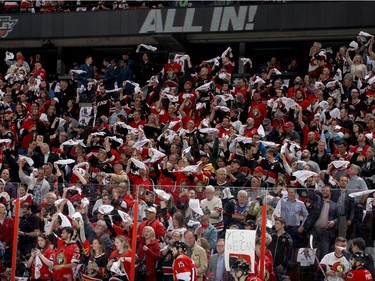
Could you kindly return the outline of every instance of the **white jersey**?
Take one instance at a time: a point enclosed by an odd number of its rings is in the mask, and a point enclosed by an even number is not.
[[[335,255],[335,251],[325,255],[321,261],[320,263],[321,265],[326,267],[326,272],[330,271],[347,273],[351,268],[351,264],[350,263],[344,256],[338,257]],[[328,278],[327,276],[327,281],[345,281],[345,279],[337,276],[329,276]]]

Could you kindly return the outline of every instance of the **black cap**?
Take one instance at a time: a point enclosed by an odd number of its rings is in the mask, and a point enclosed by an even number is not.
[[[187,246],[184,242],[180,241],[176,241],[175,243],[174,241],[173,248],[180,249],[182,249],[182,252],[186,253],[187,251]]]
[[[266,125],[271,124],[271,120],[269,118],[265,118],[262,123],[262,125]]]
[[[241,163],[239,159],[234,159],[233,158],[232,163],[236,163],[240,165]]]
[[[235,270],[243,270],[241,271],[245,272],[249,271],[250,267],[250,266],[246,261],[242,260],[238,260],[232,265],[232,269]]]
[[[366,255],[362,252],[356,252],[358,253],[353,253],[352,255],[352,259],[356,260],[357,261],[362,263],[366,263]]]

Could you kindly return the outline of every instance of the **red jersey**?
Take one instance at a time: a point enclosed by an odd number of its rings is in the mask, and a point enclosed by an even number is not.
[[[251,101],[251,105],[248,112],[248,118],[250,117],[254,119],[255,121],[254,127],[256,127],[256,128],[260,126],[263,120],[263,119],[267,117],[267,107],[263,102],[257,103],[253,101],[252,103]]]
[[[33,260],[32,273],[32,279],[39,280],[49,280],[53,278],[53,273],[52,268],[48,268],[48,266],[44,263],[45,262],[41,259],[40,258],[42,265],[39,270],[40,275],[41,276],[37,278],[35,274],[36,267],[35,264],[35,259]],[[48,260],[53,261],[54,261],[55,257],[55,252],[53,249],[49,248],[48,248],[42,253]]]
[[[232,95],[235,99],[235,96],[239,93],[241,93],[243,96],[245,102],[246,102],[246,98],[247,88],[245,87],[242,89],[235,87],[234,89],[234,93],[232,93]]]
[[[173,264],[173,277],[174,281],[182,280],[187,281],[198,281],[196,264],[195,263],[191,258],[184,254],[178,256],[175,260]]]
[[[32,72],[35,76],[40,76],[42,80],[46,80],[46,71],[42,68],[35,70]]]
[[[55,265],[75,263],[79,264],[80,260],[80,250],[76,242],[72,242],[67,244],[61,238],[57,237],[57,249],[55,259]],[[73,269],[71,268],[63,268],[58,270],[54,270],[53,276],[56,280],[67,281],[74,280]]]
[[[226,128],[221,127],[217,128],[219,132],[218,133],[218,137],[221,138],[224,136],[222,135],[229,135],[230,133],[230,127]]]
[[[4,242],[8,244],[12,242],[13,241],[14,223],[13,219],[9,217],[6,217],[2,223],[0,221],[0,241],[4,243]]]
[[[195,104],[197,95],[195,91],[194,90],[190,92],[188,92],[188,93],[184,91],[179,93],[178,98],[178,103],[181,104],[184,102],[188,95],[192,95],[193,96],[189,97],[189,101],[186,101],[183,110],[186,114],[187,115],[191,115],[192,111],[194,111],[196,107]]]
[[[163,68],[163,78],[164,80],[166,85],[170,87],[178,87],[179,83],[179,78],[178,76],[182,69],[181,65],[177,63],[172,64],[168,63],[169,64],[165,64]]]
[[[138,198],[144,200],[145,198],[145,194],[146,190],[153,192],[153,183],[148,179],[144,180],[144,179],[136,175],[130,174],[128,174],[128,176],[133,187],[134,192],[136,192],[138,189]],[[136,193],[134,193],[132,198],[136,198]]]
[[[130,257],[131,259],[132,255],[132,250],[130,249],[124,253],[123,254],[119,254],[116,248],[111,254],[108,260],[110,260],[114,258],[116,259],[116,261],[120,259],[121,258]],[[130,274],[131,263],[125,260],[124,259],[123,266],[125,271],[128,277]]]
[[[373,279],[370,272],[366,269],[357,269],[355,270],[351,270],[347,273],[345,281],[373,281]]]
[[[137,236],[139,241],[141,239],[143,230],[145,226],[150,226],[154,229],[155,233],[155,237],[158,239],[160,237],[164,237],[166,233],[166,231],[164,225],[158,220],[154,220],[151,222],[144,220],[139,226],[137,230]]]
[[[125,196],[121,199],[122,201],[120,206],[127,211],[131,209],[132,208],[134,204],[134,200],[132,196],[129,194],[125,194]]]
[[[365,157],[366,155],[367,150],[371,147],[370,146],[366,144],[362,149],[360,152],[361,155]],[[352,147],[349,152],[352,153],[356,153],[359,148],[360,150],[360,148],[357,144],[357,146]]]
[[[129,123],[129,127],[130,126],[137,129],[140,127],[138,126],[143,126],[145,125],[145,121],[141,120],[137,121],[139,122],[132,121]]]
[[[301,101],[296,101],[298,105],[300,105],[302,108],[302,110],[308,110],[306,109],[310,106],[310,102],[308,100],[304,99]]]

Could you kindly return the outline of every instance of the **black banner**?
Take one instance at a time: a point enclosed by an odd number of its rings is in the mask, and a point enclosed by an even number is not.
[[[288,2],[286,3],[252,5],[207,7],[197,8],[141,9],[133,10],[97,11],[43,14],[12,14],[0,16],[0,36],[1,40],[14,39],[49,39],[87,37],[122,36],[132,36],[145,34],[198,33],[259,31],[302,30],[316,30],[330,28],[354,28],[363,29],[374,26],[373,16],[375,11],[375,2]]]

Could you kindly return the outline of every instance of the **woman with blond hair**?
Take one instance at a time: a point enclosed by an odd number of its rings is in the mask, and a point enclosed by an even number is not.
[[[350,58],[349,51],[354,50],[350,48],[346,51],[346,59],[350,67],[350,72],[355,78],[355,80],[362,79],[367,75],[367,70],[366,66],[363,62],[363,58],[358,54],[354,56],[353,60]]]
[[[159,122],[159,119],[157,115],[153,113],[150,113],[147,118],[147,122],[144,126],[144,131],[147,138],[156,138],[160,136],[162,132]]]
[[[156,271],[157,263],[161,258],[159,240],[155,238],[155,233],[154,229],[150,226],[144,226],[142,233],[142,237],[139,243],[138,250],[137,252],[140,262],[138,274],[138,281],[156,281]]]
[[[132,259],[132,250],[129,244],[127,239],[123,236],[120,235],[115,238],[115,245],[116,249],[112,252],[109,258],[107,266],[107,270],[112,271],[112,276],[108,281],[128,281],[129,277]]]

